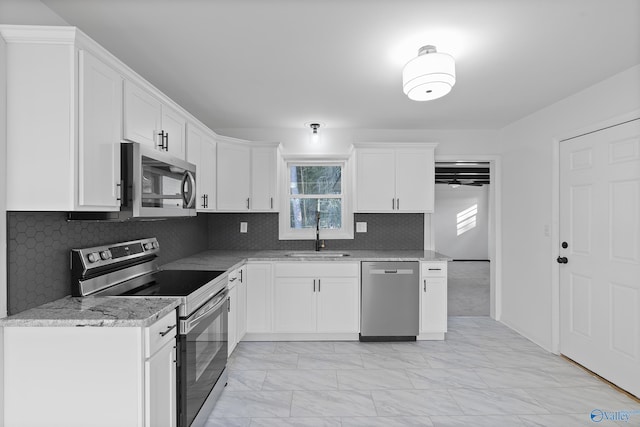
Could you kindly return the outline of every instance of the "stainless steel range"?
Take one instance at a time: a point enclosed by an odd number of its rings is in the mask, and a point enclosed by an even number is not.
[[[178,427],[199,427],[204,425],[208,416],[227,381],[226,365],[227,357],[227,315],[228,311],[227,276],[224,271],[160,270],[156,261],[159,251],[159,244],[156,238],[149,238],[103,246],[72,250],[71,257],[72,283],[72,296],[153,297],[178,297],[181,301],[178,311],[179,325],[177,344]]]

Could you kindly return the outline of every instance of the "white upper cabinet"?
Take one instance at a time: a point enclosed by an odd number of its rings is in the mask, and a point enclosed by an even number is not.
[[[242,144],[238,144],[218,142],[217,149],[217,181],[218,185],[217,194],[217,209],[223,211],[249,211],[250,195],[251,171],[251,161],[250,147]]]
[[[130,141],[148,145],[162,151],[166,151],[178,158],[185,159],[186,125],[186,118],[170,106],[164,105],[161,101],[144,89],[132,82],[126,80],[124,94],[124,139]]]
[[[7,146],[6,189],[7,209],[19,211],[116,211],[120,209],[120,146],[123,139],[153,146],[182,159],[186,156],[186,120],[197,121],[132,70],[75,27],[53,27],[0,25],[0,36],[6,45],[6,142]]]
[[[115,211],[119,209],[120,158],[119,149],[121,137],[122,105],[122,75],[112,58],[101,55],[100,48],[74,28],[62,27],[0,26],[0,33],[7,46],[6,69],[7,73],[6,122],[7,159],[6,180],[8,210],[41,211]]]
[[[261,145],[256,146],[240,140],[224,141],[219,140],[217,146],[217,209],[221,211],[244,212],[250,211],[257,212],[277,211],[276,191],[277,179],[276,169],[277,165],[277,144]]]
[[[356,144],[356,212],[432,212],[434,204],[434,154],[435,144],[376,144]]]
[[[79,50],[79,133],[78,156],[78,205],[101,207],[105,209],[118,209],[120,205],[120,150],[122,107],[122,78],[120,74],[88,52]]]
[[[197,169],[196,176],[197,183],[196,187],[198,200],[197,205],[197,210],[202,212],[215,211],[216,207],[216,144],[214,139],[206,132],[190,122],[187,129],[187,161],[196,165]]]

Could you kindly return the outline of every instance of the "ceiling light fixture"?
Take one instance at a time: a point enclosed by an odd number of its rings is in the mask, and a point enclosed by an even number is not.
[[[320,124],[318,123],[310,123],[309,125],[311,130],[311,134],[310,138],[312,143],[318,143],[319,141],[319,132]]]
[[[403,71],[403,91],[411,100],[420,101],[434,100],[448,94],[455,83],[455,61],[452,56],[444,53],[438,53],[435,46],[427,45],[419,49],[418,56],[414,58],[405,65]]]

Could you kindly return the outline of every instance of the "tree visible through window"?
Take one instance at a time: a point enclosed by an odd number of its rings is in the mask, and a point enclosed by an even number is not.
[[[289,219],[291,229],[315,228],[318,211],[320,213],[320,229],[341,229],[343,225],[343,200],[342,165],[289,165]]]

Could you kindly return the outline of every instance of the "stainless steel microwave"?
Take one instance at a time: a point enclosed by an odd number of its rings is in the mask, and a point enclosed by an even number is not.
[[[121,208],[119,212],[72,212],[67,215],[70,220],[110,220],[120,221],[140,219],[156,219],[176,217],[196,216],[196,166],[162,151],[157,150],[152,147],[135,143],[121,143]]]

